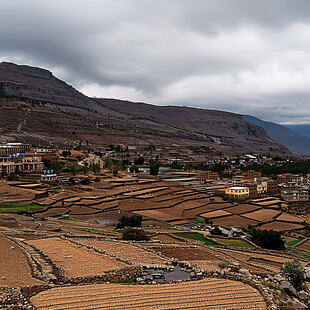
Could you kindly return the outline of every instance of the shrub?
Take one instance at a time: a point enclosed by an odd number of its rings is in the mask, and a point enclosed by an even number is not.
[[[142,216],[138,215],[133,215],[135,216],[123,216],[119,219],[119,223],[117,224],[117,228],[123,228],[128,226],[135,227],[141,227],[142,221]]]
[[[148,241],[149,239],[149,238],[144,230],[140,229],[136,229],[131,227],[126,227],[122,233],[122,239],[125,240],[130,240],[141,241],[145,240]]]
[[[294,261],[286,261],[281,268],[285,276],[288,280],[294,287],[294,288],[298,290],[302,289],[304,280],[303,277],[303,268],[300,262],[296,259],[292,260]]]
[[[252,229],[250,233],[252,234],[251,239],[252,242],[263,248],[277,250],[284,250],[285,248],[285,242],[281,237],[281,232],[277,232],[272,230],[260,230]]]
[[[81,180],[81,184],[84,185],[88,185],[90,183],[90,179],[89,178],[85,178]]]
[[[211,230],[210,231],[211,235],[223,235],[222,231],[217,227]]]

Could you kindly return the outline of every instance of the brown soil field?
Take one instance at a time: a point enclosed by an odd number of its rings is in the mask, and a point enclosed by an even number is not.
[[[242,215],[244,216],[251,219],[259,221],[264,222],[272,221],[276,216],[280,214],[280,211],[269,209],[263,209],[248,213]]]
[[[234,206],[232,203],[222,202],[218,202],[210,204],[209,203],[210,208],[214,210],[224,209]]]
[[[94,218],[95,217],[91,214],[85,215],[76,215],[70,214],[69,218],[72,219],[80,221],[85,222],[91,223],[98,224]]]
[[[166,227],[169,227],[169,224],[166,224],[158,221],[150,220],[143,220],[142,225],[143,226],[147,227],[150,226]]]
[[[84,206],[81,206],[75,205],[70,208],[70,214],[74,215],[75,214],[83,215],[86,214],[94,214],[92,213],[96,212],[100,211],[93,208]]]
[[[217,210],[215,211],[208,212],[206,213],[200,214],[201,217],[209,218],[213,219],[214,218],[226,216],[233,215],[225,210]]]
[[[99,275],[106,271],[114,270],[118,269],[125,268],[127,265],[116,260],[116,259],[106,255],[97,253],[94,250],[79,246],[68,241],[57,238],[48,238],[44,239],[40,239],[28,241],[28,243],[37,247],[43,252],[59,267],[63,268],[66,275],[73,278],[75,277],[92,276]]]
[[[136,214],[151,218],[156,219],[167,221],[176,219],[180,218],[180,214],[176,215],[169,214],[167,210],[164,209],[166,212],[155,210],[136,211],[133,213],[137,213]]]
[[[184,210],[183,214],[183,218],[188,219],[194,218],[197,214],[203,213],[215,210],[211,209],[210,205],[205,205],[207,206],[198,207],[194,209],[186,210]]]
[[[238,215],[231,215],[233,216],[229,216],[220,218],[213,219],[213,224],[223,226],[221,225],[228,226],[234,226],[243,228],[247,228],[249,224],[250,225],[254,226],[258,224],[259,222],[254,220],[242,217]]]
[[[297,247],[297,248],[305,250],[310,251],[310,240],[308,240],[306,241],[300,245],[298,246]]]
[[[167,187],[161,187],[163,186],[157,187],[156,188],[154,184],[154,187],[146,189],[139,190],[125,193],[122,195],[127,196],[137,196],[147,194],[153,193],[154,194],[158,191],[165,189],[167,189]]]
[[[261,207],[248,204],[239,204],[239,205],[229,208],[225,209],[225,211],[230,212],[236,214],[241,214],[251,212],[261,208]]]
[[[302,223],[306,220],[301,217],[298,217],[290,214],[284,213],[282,213],[278,218],[277,216],[277,221],[285,221],[298,223]]]
[[[83,239],[79,239],[77,240],[80,244],[92,246],[98,249],[104,250],[108,253],[116,256],[123,260],[127,260],[135,265],[152,264],[164,264],[165,260],[158,256],[154,254],[131,244],[120,241],[113,241],[94,239],[90,239],[87,238]]]
[[[155,286],[144,285],[140,286],[113,284],[105,284],[70,287],[61,287],[42,292],[31,298],[31,302],[38,310],[45,309],[43,310],[85,309],[146,309],[150,310],[173,309],[206,309],[210,310],[229,309],[233,310],[238,309],[258,309],[263,310],[268,308],[263,298],[257,290],[250,286],[236,281],[221,279],[205,279],[200,281],[185,282],[176,284],[166,284]]]
[[[284,202],[278,199],[275,199],[273,200],[261,202],[256,202],[259,204],[263,206],[278,205],[276,204]]]
[[[187,220],[183,220],[181,219],[179,220],[169,221],[170,224],[175,225],[183,225],[190,224],[191,222]]]
[[[82,199],[79,197],[70,197],[72,198],[68,198],[64,199],[64,201],[73,203],[74,202],[80,201]]]
[[[43,217],[54,216],[59,214],[63,214],[69,210],[66,208],[53,208],[53,207],[48,210],[44,212],[40,213],[37,214],[37,217]]]
[[[207,271],[219,271],[222,269],[218,266],[224,261],[219,260],[215,261],[203,260],[191,260],[189,261],[192,266],[195,266],[201,269],[203,269]]]
[[[264,224],[259,228],[262,229],[270,230],[272,229],[276,231],[285,231],[299,229],[303,228],[303,226],[298,224],[282,222],[273,221],[273,222],[265,224]]]
[[[152,249],[158,252],[159,252],[168,257],[172,258],[172,257],[182,261],[195,260],[206,260],[213,261],[218,260],[215,256],[211,254],[209,250],[205,248],[197,246],[198,247],[190,246],[182,246],[178,245],[177,247],[173,245],[167,245],[167,244],[160,247],[156,247]]]
[[[28,189],[24,189],[19,187],[13,186],[9,186],[9,184],[14,184],[13,182],[9,182],[2,180],[0,180],[0,201],[3,202],[13,200],[19,199],[17,200],[24,199],[33,199],[35,195],[39,191]]]
[[[41,285],[42,282],[32,277],[30,267],[25,256],[23,252],[19,247],[19,246],[12,242],[0,237],[0,287],[17,287],[21,286],[34,285]]]
[[[128,210],[142,210],[149,209],[166,207],[170,206],[170,203],[162,202],[164,203],[158,203],[153,201],[134,199],[127,199],[125,200],[120,200],[119,203],[121,209]]]
[[[116,223],[117,223],[122,216],[131,216],[132,214],[122,210],[120,212],[117,210],[113,211],[109,211],[100,213],[94,215],[95,219],[101,224]],[[74,218],[77,216],[71,216]]]
[[[174,243],[177,242],[186,242],[167,234],[159,234],[150,238],[152,239],[150,240],[154,240],[158,241]]]

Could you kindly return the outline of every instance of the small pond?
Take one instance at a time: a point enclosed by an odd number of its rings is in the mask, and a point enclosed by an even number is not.
[[[148,269],[145,268],[144,271],[146,274],[146,279],[149,280],[154,281],[157,283],[168,283],[172,281],[185,280],[190,280],[190,278],[191,270],[189,269],[183,268],[178,265],[177,265],[173,267],[175,268],[169,270],[157,269],[152,268]]]

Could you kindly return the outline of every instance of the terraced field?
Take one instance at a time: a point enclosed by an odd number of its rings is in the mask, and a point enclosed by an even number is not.
[[[121,259],[126,260],[135,265],[152,264],[164,264],[165,260],[157,255],[142,249],[138,247],[128,243],[119,241],[115,241],[84,238],[86,239],[73,239],[81,244],[95,247],[96,249],[100,249],[110,254],[112,254]]]
[[[24,254],[22,250],[14,243],[1,237],[0,238],[0,287],[14,287],[32,285],[38,285],[42,284],[42,282],[32,277],[30,267]]]
[[[293,223],[290,223],[274,221],[273,222],[265,224],[260,227],[261,229],[265,229],[269,230],[272,229],[276,231],[287,231],[292,230],[301,229],[304,227],[301,225]]]
[[[114,258],[103,254],[100,254],[91,249],[77,245],[65,240],[58,238],[45,238],[47,239],[29,240],[28,243],[37,247],[50,258],[57,266],[62,268],[67,276],[72,278],[79,277],[100,275],[105,271],[109,271],[124,268],[128,266],[124,263],[118,261]]]
[[[258,224],[259,222],[255,220],[248,218],[243,217],[238,215],[233,215],[231,216],[227,216],[213,219],[213,224],[217,225],[226,226],[234,226],[243,228],[247,228],[249,224],[250,225],[254,226]]]
[[[38,294],[30,299],[31,301],[38,310],[50,310],[79,309],[83,310],[96,309],[146,309],[150,310],[171,309],[208,309],[212,310],[227,309],[267,309],[266,304],[257,290],[243,283],[229,280],[215,279],[205,279],[205,280],[193,282],[185,282],[177,284],[166,284],[155,286],[137,286],[113,284],[106,284],[71,287],[55,288]]]
[[[272,221],[273,219],[274,218],[280,214],[280,211],[275,210],[271,209],[263,209],[248,213],[242,215],[244,216],[251,219],[259,221],[264,222]]]

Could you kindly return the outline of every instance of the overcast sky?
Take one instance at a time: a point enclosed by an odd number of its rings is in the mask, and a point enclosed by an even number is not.
[[[310,0],[110,0],[55,0],[51,1],[33,0],[0,0],[0,60],[43,67],[50,70],[57,76],[89,96],[117,98],[163,105],[181,105],[226,110],[243,114],[250,114],[263,119],[280,123],[310,123]]]

